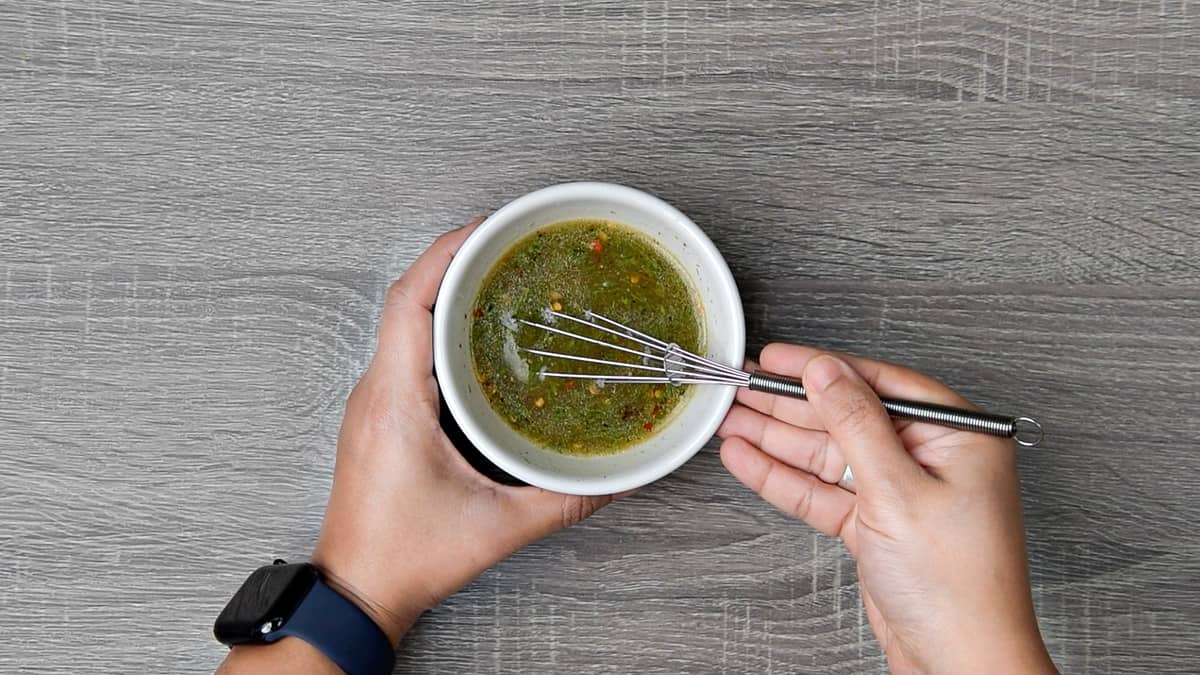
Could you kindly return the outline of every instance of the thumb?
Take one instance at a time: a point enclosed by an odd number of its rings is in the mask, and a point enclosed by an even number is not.
[[[865,496],[869,493],[904,493],[912,485],[926,478],[927,474],[905,449],[877,395],[849,364],[831,355],[821,355],[808,362],[802,377],[808,400],[814,407],[826,430],[844,454],[854,474],[858,493]]]
[[[627,494],[586,496],[560,494],[539,488],[525,487],[516,489],[516,500],[524,513],[519,529],[523,530],[524,538],[530,543],[565,528],[579,523],[607,504]]]

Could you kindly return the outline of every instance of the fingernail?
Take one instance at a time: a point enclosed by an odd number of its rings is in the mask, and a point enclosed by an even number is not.
[[[849,368],[844,362],[830,355],[821,355],[810,361],[804,371],[803,382],[807,389],[818,391],[824,391],[838,379],[848,374]]]

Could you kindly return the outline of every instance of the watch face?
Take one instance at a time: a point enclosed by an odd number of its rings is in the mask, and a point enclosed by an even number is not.
[[[219,642],[229,645],[263,641],[264,637],[284,624],[306,596],[319,577],[316,568],[306,563],[294,564],[277,564],[263,567],[253,572],[218,616],[214,626],[214,633]]]

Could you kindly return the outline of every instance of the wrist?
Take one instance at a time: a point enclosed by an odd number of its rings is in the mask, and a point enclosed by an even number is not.
[[[486,547],[480,542],[460,542],[457,546],[446,549],[439,547],[439,542],[413,547],[399,560],[393,555],[390,564],[381,562],[382,556],[364,555],[359,546],[323,534],[312,556],[312,563],[320,569],[328,584],[366,612],[396,645],[423,613],[437,606],[442,600],[462,587],[504,556],[507,551],[497,551]]]
[[[314,557],[313,563],[321,570],[324,583],[363,611],[386,635],[390,644],[395,647],[416,622],[422,612],[429,608],[416,603],[405,602],[402,595],[384,594],[373,589],[371,584],[359,581],[338,569],[322,563],[319,559]]]
[[[984,639],[957,639],[954,644],[927,659],[918,659],[925,663],[919,670],[926,673],[998,672],[1026,673],[1033,675],[1058,673],[1038,632],[1035,628],[1031,631],[1010,632],[998,631]]]
[[[1043,674],[1058,674],[1039,634],[1036,629],[1030,634],[1014,636],[998,641],[994,648],[986,657],[987,661],[983,662],[985,669],[994,672],[1018,672],[1032,675]]]

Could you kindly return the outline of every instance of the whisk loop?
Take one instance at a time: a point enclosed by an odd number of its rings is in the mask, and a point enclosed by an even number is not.
[[[543,357],[639,371],[645,374],[598,374],[539,371],[538,377],[585,379],[616,383],[652,383],[678,386],[686,384],[710,384],[739,387],[805,400],[806,393],[801,380],[759,371],[751,373],[706,358],[589,310],[584,311],[583,318],[548,309],[544,314],[640,345],[640,350],[535,321],[516,319],[518,323],[555,334],[639,357],[639,362],[626,362],[530,348],[518,348],[523,352]],[[891,416],[1013,439],[1022,447],[1036,447],[1044,435],[1041,425],[1033,418],[1005,416],[922,402],[881,397],[881,402]]]

